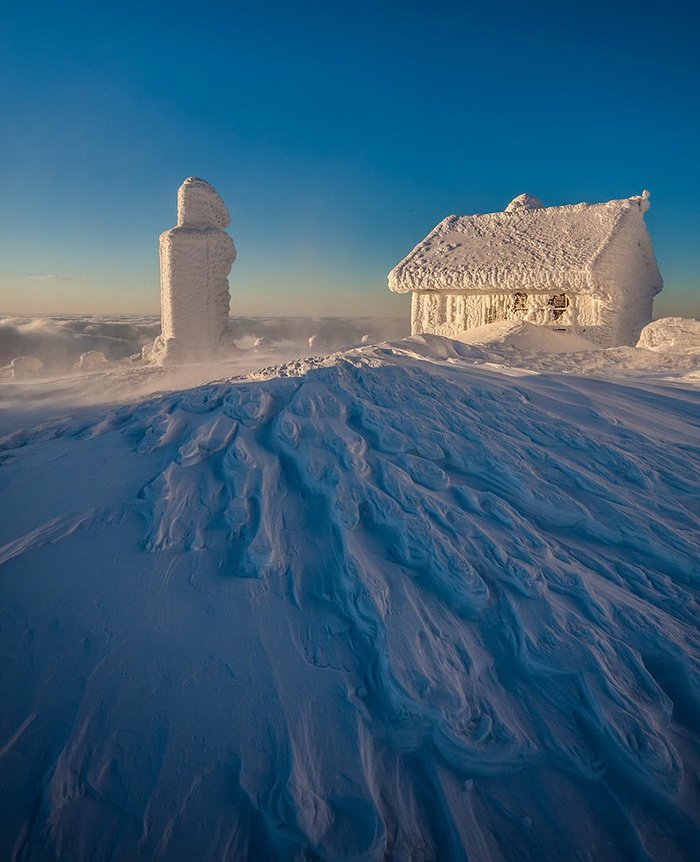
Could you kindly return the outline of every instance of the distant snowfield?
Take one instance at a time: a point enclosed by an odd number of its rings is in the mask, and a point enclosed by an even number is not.
[[[0,858],[21,860],[430,860],[693,859],[700,842],[700,689],[698,356],[633,348],[543,354],[523,348],[523,330],[508,330],[471,344],[425,335],[267,367],[241,377],[135,400],[139,368],[94,372],[92,396],[68,385],[59,400],[55,381],[33,381],[5,412],[3,427],[16,427],[2,442],[0,552],[4,622],[0,633],[5,701],[0,720]]]

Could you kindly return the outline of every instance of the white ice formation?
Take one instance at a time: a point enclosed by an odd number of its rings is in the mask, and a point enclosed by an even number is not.
[[[637,347],[656,351],[672,353],[695,353],[700,352],[700,320],[677,317],[657,319],[646,326],[641,332]]]
[[[34,376],[40,372],[44,366],[44,363],[36,357],[32,356],[21,356],[13,359],[10,365],[11,376],[14,378],[21,378]]]
[[[80,355],[78,365],[81,370],[87,371],[91,371],[104,368],[108,361],[104,353],[100,351],[88,351]]]
[[[230,296],[227,276],[236,257],[234,242],[224,229],[230,224],[230,218],[223,200],[209,183],[201,179],[189,177],[178,190],[178,225],[160,236],[161,308],[161,333],[146,358],[161,364],[167,364],[211,358],[232,348],[228,327]]]
[[[522,319],[540,326],[576,333],[602,347],[636,344],[641,329],[650,321],[653,298],[663,285],[643,216],[649,205],[649,192],[642,195],[603,203],[545,207],[533,195],[519,195],[503,212],[445,218],[389,275],[389,288],[397,293],[413,292],[411,332],[457,337],[465,330],[499,321]]]

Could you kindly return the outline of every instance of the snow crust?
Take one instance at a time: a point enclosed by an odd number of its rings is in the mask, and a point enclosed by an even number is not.
[[[543,208],[544,205],[540,199],[530,194],[524,193],[513,199],[508,205],[505,210],[507,212],[511,212],[520,208],[535,209]]]
[[[234,349],[228,327],[230,296],[227,276],[236,257],[236,250],[231,238],[224,230],[230,220],[225,204],[213,187],[205,181],[197,178],[188,178],[178,191],[178,226],[162,234],[160,239],[161,305],[161,334],[145,358],[161,364],[208,358]]]
[[[657,319],[646,326],[641,332],[637,347],[661,352],[680,353],[695,353],[700,352],[700,320],[676,317]]]
[[[534,325],[523,320],[511,320],[498,322],[470,329],[458,334],[454,339],[466,344],[479,345],[501,346],[531,353],[544,353],[553,354],[597,350],[597,345],[574,333],[554,331],[544,327]]]
[[[6,704],[0,719],[1,858],[26,860],[364,860],[691,859],[700,841],[698,769],[700,722],[698,390],[685,384],[532,373],[473,362],[487,348],[432,336],[417,337],[271,367],[251,375],[18,431],[2,443],[4,493],[14,503],[0,524],[0,572],[6,615],[0,638]],[[587,353],[567,353],[560,361],[579,361]]]
[[[596,204],[580,204],[538,208],[519,206],[509,211],[469,216],[448,216],[389,275],[389,289],[400,293],[416,290],[504,291],[560,289],[563,284],[574,290],[588,292],[609,300],[617,291],[616,285],[596,278],[595,267],[619,231],[628,229],[639,241],[646,233],[642,214],[649,206],[647,197],[635,197]],[[661,289],[660,278],[650,265],[649,276],[654,294]]]

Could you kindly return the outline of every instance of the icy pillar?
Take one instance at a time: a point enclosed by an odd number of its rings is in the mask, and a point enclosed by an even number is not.
[[[148,358],[159,363],[184,362],[214,357],[223,353],[231,343],[228,325],[230,295],[227,277],[236,256],[235,244],[224,229],[231,223],[228,212],[222,199],[210,184],[198,178],[188,178],[178,190],[178,225],[160,235],[161,334],[154,344]]]

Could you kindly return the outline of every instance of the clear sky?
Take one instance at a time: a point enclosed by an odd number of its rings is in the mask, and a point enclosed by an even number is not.
[[[216,187],[229,207],[239,257],[231,276],[234,314],[404,314],[407,300],[387,292],[386,273],[445,215],[501,210],[517,193],[530,192],[549,205],[625,197],[652,190],[652,208],[646,216],[667,288],[657,300],[657,313],[700,316],[699,5],[695,2],[478,2],[414,2],[410,0],[261,2],[62,0],[3,0],[0,16],[0,313],[148,313],[159,309],[157,234],[175,224],[176,188],[189,175],[204,177]]]

